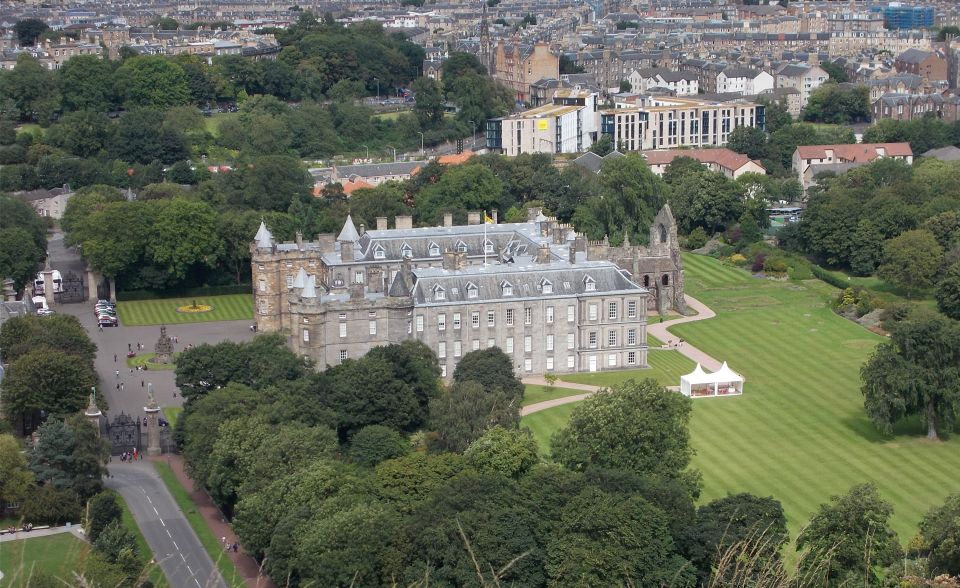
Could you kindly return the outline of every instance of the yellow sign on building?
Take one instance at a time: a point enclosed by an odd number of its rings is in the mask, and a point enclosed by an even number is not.
[[[544,131],[548,130],[548,120],[544,119],[538,119],[537,122],[537,130]]]

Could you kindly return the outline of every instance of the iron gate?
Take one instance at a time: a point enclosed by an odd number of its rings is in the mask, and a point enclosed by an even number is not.
[[[111,300],[110,291],[110,284],[108,278],[103,278],[97,285],[97,294],[99,300]]]
[[[132,452],[135,447],[139,452],[145,449],[141,442],[141,425],[139,421],[122,412],[108,425],[108,434],[111,445],[111,455],[119,455],[125,452]]]
[[[60,303],[72,303],[83,302],[86,298],[86,292],[83,277],[73,272],[69,272],[63,278],[61,282],[61,292],[54,294]]]

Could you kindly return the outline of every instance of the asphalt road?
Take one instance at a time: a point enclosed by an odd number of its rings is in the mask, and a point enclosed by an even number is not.
[[[109,467],[111,477],[106,480],[106,485],[122,494],[149,546],[171,586],[177,588],[228,588],[223,578],[151,464],[145,461],[125,463],[114,460]]]

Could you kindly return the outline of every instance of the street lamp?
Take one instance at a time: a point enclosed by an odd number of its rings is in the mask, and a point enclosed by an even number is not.
[[[395,162],[397,161],[396,148],[389,145],[386,145],[387,148],[389,148],[393,150],[393,161]]]
[[[364,144],[360,145],[366,149],[366,159],[369,160],[369,147],[366,145]]]
[[[424,147],[424,133],[422,132],[418,132],[419,135],[420,133],[421,139],[421,157],[425,156]]]
[[[377,101],[379,104],[380,98],[379,79],[375,77],[374,79],[376,83],[377,91]]]
[[[475,151],[476,131],[477,123],[471,120],[467,122],[470,122],[473,126],[472,146]]]

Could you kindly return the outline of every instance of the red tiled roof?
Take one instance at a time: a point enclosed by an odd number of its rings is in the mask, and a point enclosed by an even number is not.
[[[706,164],[714,164],[732,171],[739,169],[751,161],[749,157],[726,148],[717,148],[715,149],[687,149],[647,151],[642,153],[649,165],[669,165],[676,157],[689,157]],[[758,165],[762,165],[758,162],[754,162]]]
[[[869,162],[881,156],[879,149],[883,148],[885,156],[913,156],[909,143],[879,143],[877,144],[848,144],[799,146],[797,149],[800,159],[822,159],[827,157],[827,150],[833,151],[833,158],[850,162]]]

